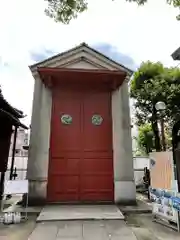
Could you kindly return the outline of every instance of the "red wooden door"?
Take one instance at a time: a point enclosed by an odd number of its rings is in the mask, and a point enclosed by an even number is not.
[[[110,93],[103,91],[95,91],[85,90],[81,91],[74,89],[53,89],[53,102],[51,128],[50,156],[49,163],[48,190],[48,201],[53,202],[103,201],[113,201],[113,167],[112,144],[111,102]],[[60,120],[64,116],[66,121],[64,123]]]
[[[81,171],[80,175],[81,179],[80,184],[80,199],[83,201],[88,201],[92,200],[101,201],[112,201],[114,192],[113,189],[113,165],[112,142],[112,133],[111,110],[111,96],[109,92],[97,90],[95,91],[90,91],[84,92],[83,103],[82,115],[83,119],[83,132],[82,136],[83,140],[82,142],[83,158],[81,162]]]

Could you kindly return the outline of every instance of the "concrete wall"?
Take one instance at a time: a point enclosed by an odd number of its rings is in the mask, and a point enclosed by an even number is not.
[[[133,164],[134,170],[143,169],[146,167],[149,169],[150,169],[150,161],[149,157],[134,157],[133,160]]]
[[[35,81],[34,95],[33,106],[33,110],[31,124],[31,132],[29,152],[29,156],[27,173],[27,177],[29,181],[29,197],[30,203],[40,204],[44,202],[46,198],[47,181],[48,173],[49,151],[50,130],[51,118],[51,110],[52,102],[51,91],[47,88],[45,86],[40,79],[37,78]]]
[[[115,197],[115,201],[119,203],[128,202],[134,202],[136,198],[136,195],[134,179],[133,163],[132,148],[132,140],[131,136],[130,117],[129,106],[128,87],[128,83],[126,80],[121,87],[112,93],[112,108],[113,130],[113,143],[114,165],[114,177]]]
[[[24,145],[28,146],[29,142],[29,131],[25,130],[21,128],[18,128],[17,133],[16,144],[15,151],[14,168],[16,168],[16,172],[18,176],[17,175],[16,180],[22,180],[26,178],[27,172],[28,153],[28,150],[24,150],[23,147]],[[14,133],[12,133],[11,140],[10,151],[9,149],[8,165],[7,170],[5,174],[5,180],[9,180],[10,176],[10,170],[12,162],[12,158],[14,139]]]
[[[150,159],[147,157],[134,157],[133,160],[134,174],[135,184],[137,185],[142,183],[144,174],[144,169],[146,166],[149,170],[150,168]]]
[[[80,60],[81,61],[77,61],[76,63],[76,61],[71,64],[70,64],[65,67],[69,68],[73,68],[86,69],[97,69],[99,68],[95,65],[90,64],[89,62]]]

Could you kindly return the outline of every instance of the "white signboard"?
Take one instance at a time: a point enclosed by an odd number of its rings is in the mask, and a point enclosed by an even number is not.
[[[4,188],[4,195],[13,194],[21,194],[28,193],[28,180],[14,180],[10,181],[5,181]]]

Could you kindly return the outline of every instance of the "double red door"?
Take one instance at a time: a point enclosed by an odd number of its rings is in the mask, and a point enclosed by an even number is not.
[[[58,88],[53,90],[52,99],[53,99],[52,108],[51,133],[49,166],[48,187],[48,202],[74,202],[109,201],[113,201],[113,197],[114,193],[113,188],[113,164],[112,141],[111,101],[111,96],[109,91],[97,89],[92,90],[84,88],[80,90],[73,88],[63,87],[65,88]]]

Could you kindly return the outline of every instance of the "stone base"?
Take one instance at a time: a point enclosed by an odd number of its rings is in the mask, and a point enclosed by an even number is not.
[[[38,180],[29,180],[29,186],[28,201],[28,205],[31,206],[41,206],[45,205],[46,201],[47,189],[47,182],[46,180],[42,181]],[[24,199],[25,201],[25,196]]]
[[[117,206],[130,206],[128,207],[133,206],[137,206],[137,201],[135,200],[123,200],[117,203],[116,201]]]
[[[115,181],[114,186],[115,195],[114,193],[115,203],[119,205],[136,205],[136,189],[134,181]]]
[[[46,204],[46,200],[42,198],[29,197],[28,200],[28,206],[45,206]],[[23,203],[24,205],[24,202]]]
[[[134,181],[115,181],[114,186],[114,192],[115,190],[114,197],[115,203],[119,205],[136,205],[136,189]],[[29,180],[29,185],[28,204],[30,206],[42,206],[46,204],[47,200],[46,195],[47,197],[47,181],[31,180]],[[25,195],[24,198],[23,202],[25,202]]]

